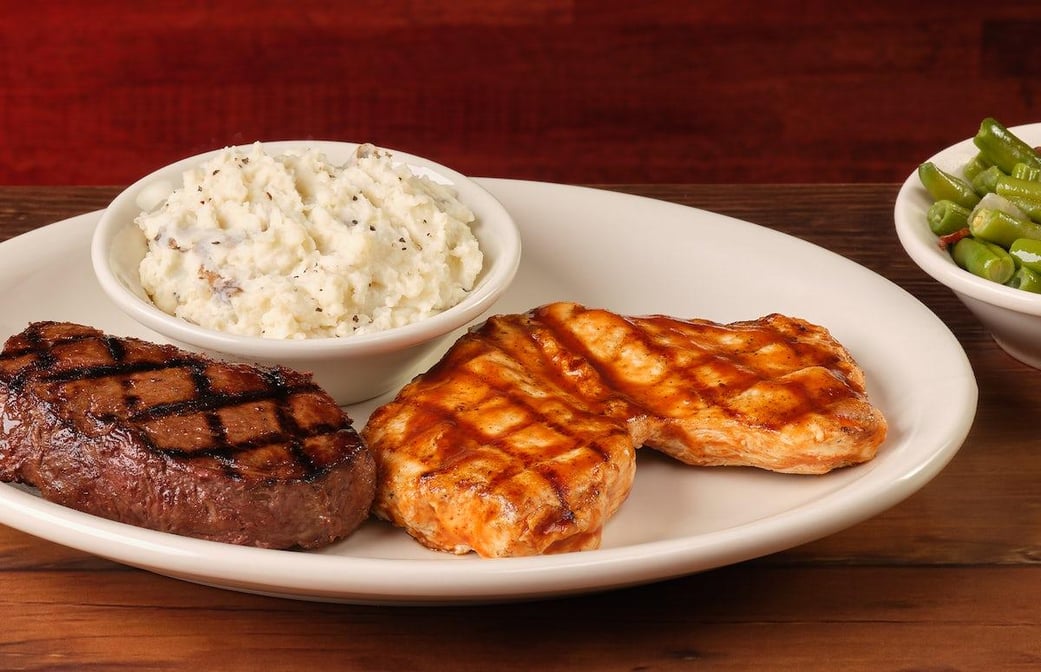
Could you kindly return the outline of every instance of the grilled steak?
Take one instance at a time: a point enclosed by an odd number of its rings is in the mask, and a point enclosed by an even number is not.
[[[9,339],[0,355],[0,480],[34,485],[46,499],[102,517],[152,529],[223,542],[271,548],[317,548],[346,536],[367,517],[374,492],[374,462],[341,408],[306,375],[286,369],[224,363],[171,346],[106,335],[95,329],[70,323],[38,322]]]
[[[377,409],[361,433],[377,459],[379,479],[374,510],[432,548],[460,553],[474,550],[482,556],[526,555],[598,547],[604,523],[629,494],[635,470],[635,448],[646,444],[691,465],[753,466],[783,472],[814,474],[872,459],[888,431],[884,417],[866,398],[863,373],[848,352],[821,327],[779,314],[729,325],[659,316],[627,317],[570,303],[553,303],[524,314],[495,316],[460,339],[435,367],[406,386],[393,401]]]

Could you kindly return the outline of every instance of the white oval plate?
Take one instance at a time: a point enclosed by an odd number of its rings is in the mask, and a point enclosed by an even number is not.
[[[401,531],[372,520],[344,542],[318,552],[273,551],[208,542],[119,524],[55,505],[20,487],[0,484],[0,522],[55,542],[171,577],[238,590],[303,599],[386,604],[482,602],[564,595],[644,583],[697,572],[772,553],[831,534],[884,511],[922,487],[950,461],[969,431],[976,410],[977,386],[965,353],[945,325],[906,291],[849,260],[799,239],[739,220],[670,203],[593,189],[500,179],[478,180],[511,211],[521,230],[525,252],[516,280],[494,311],[516,313],[553,300],[573,300],[630,314],[662,313],[732,322],[779,311],[824,325],[847,346],[866,371],[869,394],[890,422],[890,435],[873,462],[821,476],[789,476],[748,469],[692,469],[646,450],[640,456],[632,495],[606,527],[600,550],[558,555],[490,560],[446,555],[424,549]],[[89,324],[115,334],[155,338],[107,302],[92,276],[88,243],[100,213],[90,213],[51,225],[0,244],[0,335],[5,338],[33,320],[68,320]],[[381,399],[347,409],[360,427]],[[943,398],[944,414],[936,413],[936,400]]]

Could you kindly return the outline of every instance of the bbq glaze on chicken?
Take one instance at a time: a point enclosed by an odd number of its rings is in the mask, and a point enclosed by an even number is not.
[[[603,526],[629,494],[634,477],[636,448],[647,445],[691,465],[748,466],[795,474],[819,474],[872,459],[887,433],[886,420],[867,398],[863,373],[849,353],[823,328],[795,318],[774,314],[755,320],[725,324],[660,316],[628,317],[571,303],[552,303],[526,313],[495,316],[463,336],[433,368],[407,385],[394,400],[376,410],[361,433],[379,465],[375,512],[431,548],[457,553],[475,552],[486,557],[518,556],[598,548]]]

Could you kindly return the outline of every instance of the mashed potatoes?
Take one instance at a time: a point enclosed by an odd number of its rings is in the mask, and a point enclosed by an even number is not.
[[[282,339],[350,336],[405,325],[444,310],[458,303],[474,285],[484,260],[471,227],[475,215],[455,198],[453,190],[393,164],[390,153],[364,144],[344,166],[332,165],[315,149],[269,156],[258,142],[246,151],[227,148],[207,163],[184,174],[183,185],[135,220],[148,241],[148,251],[139,268],[143,286],[159,309],[200,325],[229,333]]]

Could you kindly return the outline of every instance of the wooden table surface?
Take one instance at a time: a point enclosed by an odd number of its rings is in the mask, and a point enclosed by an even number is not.
[[[819,541],[737,565],[651,585],[563,599],[505,605],[445,607],[381,607],[315,603],[256,596],[190,584],[122,566],[0,526],[0,670],[158,669],[573,670],[920,670],[1041,670],[1041,384],[1041,374],[1002,353],[952,295],[917,269],[901,251],[893,231],[891,212],[897,184],[857,185],[628,185],[611,187],[724,213],[793,234],[848,256],[909,290],[945,321],[964,345],[979,380],[980,401],[975,423],[962,449],[938,477],[904,502],[870,520]],[[116,188],[0,187],[0,240],[105,205]],[[943,398],[936,400],[935,413],[945,414]]]

